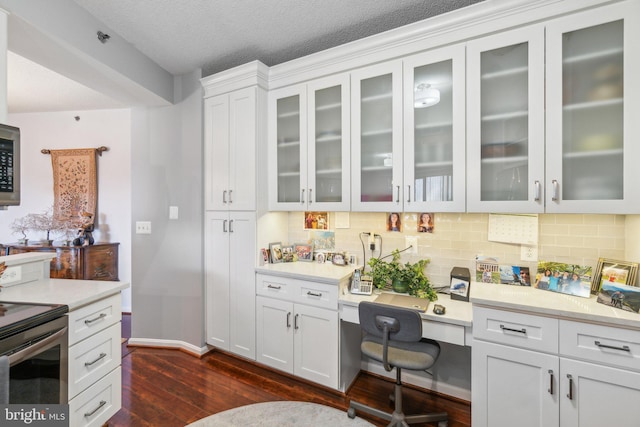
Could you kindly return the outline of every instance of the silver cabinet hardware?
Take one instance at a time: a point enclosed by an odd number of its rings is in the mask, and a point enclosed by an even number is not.
[[[629,352],[631,351],[629,346],[625,345],[621,347],[603,344],[599,341],[595,341],[594,343],[597,347],[610,349],[622,351]]]
[[[94,414],[105,405],[107,404],[107,402],[103,400],[101,400],[98,406],[93,410],[84,414],[85,417],[89,417],[93,415]]]
[[[103,352],[97,357],[97,358],[90,362],[85,362],[84,366],[85,365],[87,367],[92,365],[96,363],[107,356],[107,354]]]
[[[526,334],[526,329],[524,328],[520,329],[516,329],[505,327],[504,325],[500,325],[500,329],[504,330],[502,331],[516,332],[514,333]]]
[[[89,325],[97,321],[106,317],[107,315],[106,313],[102,313],[97,317],[92,319],[88,319],[83,322],[87,325]]]

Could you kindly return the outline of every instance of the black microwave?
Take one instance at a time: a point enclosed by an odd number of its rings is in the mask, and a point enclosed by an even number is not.
[[[8,206],[16,206],[20,205],[20,129],[9,125],[0,124],[0,209],[7,209]]]

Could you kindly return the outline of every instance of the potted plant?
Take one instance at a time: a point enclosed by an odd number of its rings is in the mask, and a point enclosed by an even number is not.
[[[49,247],[54,243],[50,236],[51,232],[56,232],[62,229],[64,226],[61,221],[58,220],[54,217],[52,208],[49,208],[44,212],[40,214],[28,214],[27,216],[28,220],[27,221],[30,225],[31,229],[39,231],[46,232],[46,243]]]
[[[400,251],[396,249],[390,255],[380,258],[371,258],[368,263],[371,268],[371,275],[375,286],[379,289],[390,288],[399,293],[408,293],[413,296],[421,298],[427,298],[432,301],[437,300],[437,295],[426,275],[424,271],[429,261],[428,259],[422,259],[415,263],[400,263]],[[383,260],[391,255],[391,261]]]
[[[12,234],[20,235],[23,237],[18,239],[18,244],[22,245],[26,245],[28,243],[28,239],[26,233],[31,227],[30,225],[28,216],[23,217],[15,218],[11,225]]]

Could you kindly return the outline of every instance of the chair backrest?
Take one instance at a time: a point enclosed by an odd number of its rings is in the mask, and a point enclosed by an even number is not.
[[[390,333],[388,337],[389,340],[408,342],[416,342],[421,340],[422,336],[422,320],[418,312],[407,308],[388,305],[371,302],[360,302],[359,307],[359,318],[361,329],[367,333],[381,338],[385,338],[383,333],[385,324]]]

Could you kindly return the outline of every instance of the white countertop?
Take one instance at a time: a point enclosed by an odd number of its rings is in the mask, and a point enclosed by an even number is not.
[[[344,281],[348,281],[355,269],[360,266],[354,265],[339,266],[329,263],[305,262],[297,261],[299,262],[285,263],[267,264],[256,268],[256,273],[270,275],[300,279],[307,279],[317,282],[337,285]]]
[[[586,298],[528,287],[507,285],[489,284],[477,282],[472,282],[470,289],[470,301],[476,306],[486,306],[499,309],[506,309],[516,311],[591,322],[617,325],[640,330],[640,314],[627,311],[598,303],[594,294],[590,298]]]
[[[48,279],[5,288],[0,291],[0,302],[23,303],[64,304],[68,306],[70,311],[77,309],[93,302],[115,294],[129,287],[129,283],[126,282],[114,281],[78,280],[68,279]]]

